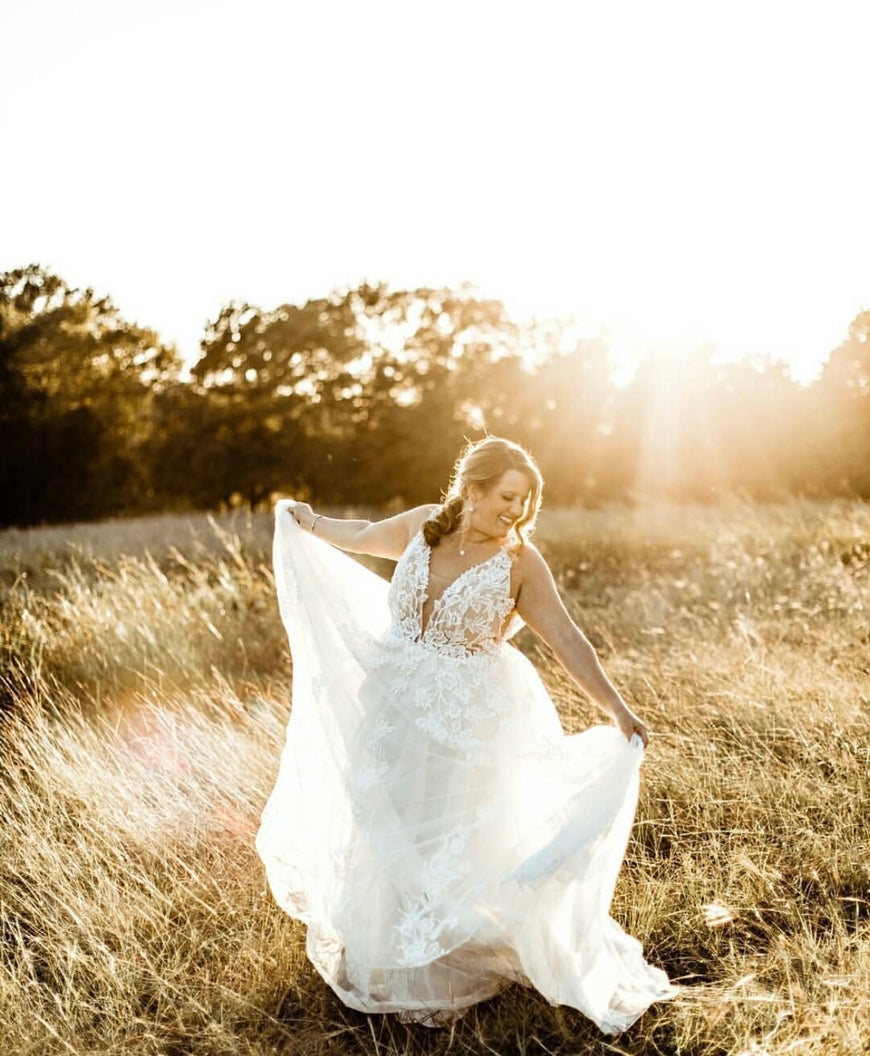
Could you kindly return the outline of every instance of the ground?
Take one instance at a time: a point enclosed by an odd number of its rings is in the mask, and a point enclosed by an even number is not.
[[[275,771],[288,709],[292,667],[273,595],[269,564],[270,514],[173,517],[0,533],[3,750],[0,879],[0,1035],[5,1053],[14,1054],[307,1054],[640,1054],[850,1056],[864,1052],[870,1036],[870,857],[867,831],[870,683],[870,506],[856,502],[751,505],[736,501],[715,507],[670,506],[548,512],[536,536],[575,618],[591,638],[612,678],[655,732],[646,758],[638,816],[612,913],[685,989],[680,999],[653,1008],[626,1034],[606,1041],[582,1016],[515,987],[473,1011],[450,1032],[403,1026],[391,1017],[370,1018],[345,1010],[306,962],[303,929],[280,913],[267,893],[251,840]],[[518,641],[543,672],[569,731],[602,720],[526,630]]]

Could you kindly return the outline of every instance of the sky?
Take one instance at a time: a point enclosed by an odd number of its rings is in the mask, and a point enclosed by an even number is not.
[[[367,281],[403,288],[473,282],[517,317],[571,315],[629,356],[646,347],[667,353],[706,340],[725,356],[760,353],[787,360],[796,376],[810,378],[870,299],[870,211],[867,207],[870,3],[802,0],[635,0],[460,0],[282,0],[0,0],[0,196],[0,272],[37,261],[74,284],[109,294],[126,318],[155,328],[192,360],[205,325],[231,299],[271,309]]]

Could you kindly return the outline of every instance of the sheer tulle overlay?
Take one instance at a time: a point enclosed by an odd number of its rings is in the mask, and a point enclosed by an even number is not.
[[[293,662],[292,710],[276,785],[264,811],[256,843],[275,899],[284,910],[307,924],[307,952],[314,966],[347,1005],[365,1012],[397,1012],[420,1022],[442,1024],[512,981],[534,986],[553,1002],[575,1006],[609,1034],[625,1029],[652,1003],[675,993],[663,972],[644,961],[641,948],[608,914],[635,807],[643,745],[604,725],[567,737],[535,669],[506,639],[517,627],[509,591],[511,558],[505,550],[465,572],[436,602],[424,629],[421,616],[428,584],[429,549],[419,534],[405,552],[389,585],[353,559],[299,528],[283,501],[277,505],[273,562],[281,615],[290,640]]]

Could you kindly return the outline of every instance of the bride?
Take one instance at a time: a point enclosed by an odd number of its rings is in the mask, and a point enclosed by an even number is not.
[[[675,994],[664,972],[645,962],[640,945],[609,916],[609,906],[635,811],[639,768],[649,733],[603,672],[592,647],[567,613],[543,557],[528,540],[540,506],[542,479],[531,457],[516,444],[492,436],[469,446],[459,460],[444,504],[416,508],[379,522],[327,518],[300,502],[277,503],[274,560],[279,605],[293,657],[292,710],[277,780],[263,814],[256,842],[274,898],[287,913],[307,924],[307,952],[316,969],[346,1004],[366,1013],[396,1012],[408,1021],[443,1025],[513,981],[535,987],[551,1001],[579,1008],[607,1034],[625,1030],[653,1002]],[[566,737],[537,671],[508,640],[524,622],[549,645],[571,676],[615,723]],[[398,560],[390,585],[340,550]]]

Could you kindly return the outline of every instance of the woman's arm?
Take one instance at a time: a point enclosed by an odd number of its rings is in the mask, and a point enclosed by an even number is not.
[[[300,526],[342,550],[371,556],[398,559],[404,551],[413,536],[438,507],[434,504],[417,507],[381,521],[357,520],[328,517],[315,513],[307,503],[293,503],[288,510]]]
[[[592,646],[571,618],[562,601],[549,568],[535,547],[527,545],[521,551],[519,559],[520,583],[516,606],[518,613],[527,625],[546,642],[575,681],[597,705],[610,715],[623,734],[629,739],[636,732],[645,746],[648,742],[649,731],[640,718],[633,713],[606,675]]]

